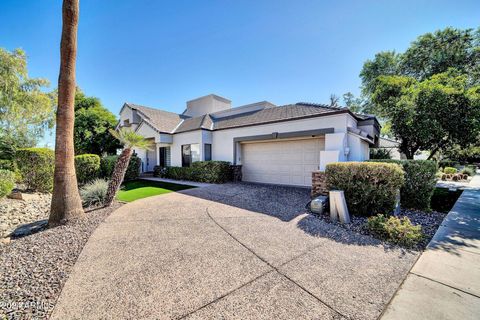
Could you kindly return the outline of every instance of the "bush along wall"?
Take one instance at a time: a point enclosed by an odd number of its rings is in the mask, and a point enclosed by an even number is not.
[[[101,158],[100,163],[100,176],[108,180],[111,179],[112,174],[115,166],[116,161],[118,157],[116,154],[112,156],[108,156]],[[141,159],[137,155],[132,155],[125,175],[124,180],[133,180],[138,178],[140,174]]]
[[[83,185],[94,180],[99,177],[100,171],[100,157],[95,154],[84,154],[75,156],[75,163],[77,179],[78,184]]]
[[[402,207],[406,208],[422,210],[430,210],[431,198],[433,194],[437,180],[436,175],[438,168],[436,162],[428,160],[370,160],[370,162],[375,162],[394,163],[402,166],[405,173],[405,183],[401,190],[401,201]]]
[[[15,185],[15,173],[9,170],[0,169],[0,199],[10,194],[13,189]]]
[[[344,192],[349,212],[355,215],[369,216],[377,214],[389,214],[394,210],[397,194],[404,182],[404,173],[401,167],[396,164],[359,162],[344,162],[328,164],[326,168],[326,174],[327,186],[329,190],[343,190]]]
[[[180,180],[185,180],[210,183],[224,183],[232,180],[232,169],[230,163],[225,161],[199,161],[197,162],[193,162],[191,167],[168,167],[162,168],[157,165],[154,169],[154,176],[158,176],[171,179]]]
[[[16,162],[24,183],[28,189],[41,192],[51,192],[53,189],[54,163],[54,151],[47,148],[25,148],[21,149],[18,149],[16,153]]]

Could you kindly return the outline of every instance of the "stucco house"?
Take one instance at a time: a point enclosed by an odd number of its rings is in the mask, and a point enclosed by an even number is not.
[[[182,115],[126,102],[120,110],[120,120],[117,128],[127,127],[152,141],[152,151],[134,150],[142,160],[142,172],[152,171],[154,166],[189,166],[193,161],[214,160],[228,161],[233,164],[242,165],[243,181],[303,186],[311,186],[311,171],[324,170],[327,163],[342,161],[360,161],[368,159],[370,147],[378,144],[380,126],[375,116],[356,114],[345,108],[303,102],[289,105],[278,106],[266,101],[258,102],[233,108],[230,100],[213,94],[187,101],[185,110]]]

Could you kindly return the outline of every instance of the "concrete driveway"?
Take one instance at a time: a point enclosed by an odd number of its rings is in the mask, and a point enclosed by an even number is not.
[[[304,213],[304,208],[309,199],[309,190],[248,184],[217,185],[143,199],[123,206],[112,214],[93,234],[81,254],[62,292],[53,314],[52,319],[211,319],[336,319],[341,318],[376,319],[380,314],[408,272],[418,254],[395,248],[387,248],[372,238],[351,233],[342,228],[334,227]]]

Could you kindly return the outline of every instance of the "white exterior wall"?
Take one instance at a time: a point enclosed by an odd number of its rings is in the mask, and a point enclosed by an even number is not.
[[[187,144],[200,144],[200,159],[204,158],[203,152],[202,137],[202,129],[193,131],[175,134],[173,136],[173,143],[171,146],[171,166],[182,166],[181,146]],[[212,148],[213,150],[213,145]]]
[[[234,146],[233,139],[237,137],[251,136],[267,134],[270,134],[274,132],[290,132],[310,130],[315,130],[329,128],[334,128],[335,132],[347,132],[345,114],[340,114],[338,115],[312,118],[261,125],[243,127],[214,131],[212,133],[213,138],[212,149],[212,156],[213,160],[226,161],[234,162],[233,155],[234,154],[233,150]]]
[[[348,161],[361,161],[368,160],[369,158],[369,147],[368,143],[359,137],[357,136],[352,134],[348,134],[348,146],[349,148]]]

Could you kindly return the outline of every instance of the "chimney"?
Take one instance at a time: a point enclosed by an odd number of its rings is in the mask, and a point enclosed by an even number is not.
[[[231,101],[227,99],[214,94],[209,95],[205,96],[188,101],[187,102],[187,108],[183,114],[187,116],[194,117],[200,116],[220,111],[231,109]]]

